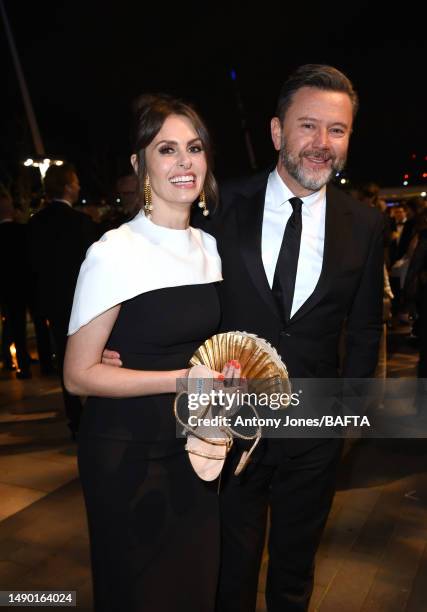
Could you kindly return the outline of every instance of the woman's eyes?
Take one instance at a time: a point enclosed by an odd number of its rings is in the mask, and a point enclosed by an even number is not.
[[[169,146],[164,146],[159,149],[159,152],[162,154],[169,154],[174,152],[174,148]]]
[[[158,149],[161,155],[173,154],[176,152],[176,148],[171,146],[164,146]],[[203,149],[202,145],[198,144],[196,145],[192,145],[188,148],[188,152],[191,153],[199,153],[203,151]]]

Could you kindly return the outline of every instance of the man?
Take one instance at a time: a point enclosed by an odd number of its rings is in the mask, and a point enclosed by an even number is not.
[[[398,205],[393,208],[394,231],[392,235],[392,240],[390,249],[391,251],[391,265],[405,256],[414,233],[414,219],[407,216],[407,207],[404,205]]]
[[[140,209],[138,183],[138,179],[135,173],[119,177],[116,182],[116,202],[121,204],[111,208],[100,223],[101,234],[112,229],[115,229],[124,223],[129,221],[134,218],[137,213]]]
[[[0,286],[0,308],[3,322],[2,346],[3,350],[4,368],[13,369],[9,349],[11,342],[15,344],[18,367],[16,377],[21,380],[31,378],[30,358],[27,348],[26,325],[26,313],[29,289],[27,235],[25,225],[19,224],[15,221],[15,211],[11,197],[8,191],[0,186],[0,259],[1,263]]]
[[[412,216],[408,207],[404,204],[398,204],[392,208],[393,217],[392,222],[392,229],[390,246],[389,250],[390,254],[390,282],[392,291],[394,295],[393,304],[393,313],[402,318],[402,322],[408,324],[407,316],[403,302],[403,289],[407,272],[409,266],[411,251],[410,245],[414,236],[414,230],[415,220]]]
[[[31,261],[36,283],[36,301],[38,314],[48,317],[55,343],[57,359],[61,381],[66,415],[69,421],[69,426],[74,437],[77,431],[82,408],[79,397],[72,396],[64,389],[62,372],[69,320],[75,287],[80,267],[88,248],[97,237],[96,226],[87,215],[73,209],[73,205],[78,201],[80,189],[78,177],[72,165],[67,163],[60,166],[51,166],[47,171],[45,178],[45,191],[49,202],[45,208],[38,212],[30,219],[29,226],[30,248]]]
[[[346,377],[368,377],[374,374],[382,326],[383,258],[382,218],[378,211],[365,207],[327,183],[344,167],[354,117],[357,110],[357,97],[348,78],[330,66],[308,65],[300,68],[286,81],[279,97],[277,112],[271,123],[272,142],[279,155],[275,170],[224,186],[218,213],[203,228],[216,235],[223,266],[223,281],[219,286],[222,308],[222,330],[243,330],[259,335],[277,348],[288,368],[291,378],[334,378],[338,376],[338,348],[343,326],[346,321],[346,355],[341,374]],[[258,574],[264,540],[268,504],[270,508],[269,564],[266,591],[268,612],[301,612],[307,610],[313,586],[314,558],[334,495],[336,470],[342,445],[339,440],[311,439],[267,440],[258,456],[240,478],[233,475],[238,453],[226,465],[220,498],[222,522],[222,558],[217,606],[218,612],[251,612],[255,610]]]
[[[416,322],[417,323],[416,332],[419,342],[419,358],[417,372],[418,381],[415,405],[419,413],[424,414],[426,410],[427,382],[427,209],[426,212],[420,212],[417,217],[417,244],[411,259],[405,283],[405,301],[410,313],[417,317]]]
[[[137,175],[134,173],[119,177],[116,184],[117,195],[120,200],[120,203],[124,220],[131,220],[140,208],[138,200],[138,180]]]
[[[271,123],[272,141],[279,154],[275,171],[230,184],[223,191],[219,213],[213,221],[223,266],[224,281],[220,285],[223,330],[239,329],[258,334],[278,349],[293,378],[333,378],[338,376],[338,347],[343,325],[346,320],[346,350],[342,373],[343,377],[365,377],[374,375],[382,324],[383,258],[382,218],[378,211],[366,208],[328,184],[337,172],[343,170],[358,99],[348,78],[333,67],[308,64],[299,68],[285,83],[280,94],[276,114]],[[267,609],[271,612],[300,612],[307,609],[313,585],[314,557],[332,502],[341,445],[338,440],[285,439],[268,441],[264,456],[239,479],[231,476],[226,480],[221,499],[223,522],[223,554],[218,601],[218,611],[248,612],[255,609],[257,577],[262,551],[267,502],[270,506],[269,564],[266,589]]]

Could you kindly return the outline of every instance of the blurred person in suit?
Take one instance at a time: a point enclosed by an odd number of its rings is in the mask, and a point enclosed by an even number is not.
[[[16,374],[17,379],[26,379],[31,378],[31,362],[27,347],[26,322],[26,312],[30,281],[28,259],[26,226],[15,221],[15,211],[11,195],[4,187],[0,187],[0,260],[1,264],[0,283],[0,302],[3,324],[3,336],[2,340],[4,365],[7,369],[13,369],[9,350],[10,344],[15,343],[16,355],[18,367]]]
[[[116,184],[116,189],[117,195],[120,200],[121,209],[126,220],[129,220],[134,217],[140,208],[140,204],[138,196],[138,182],[135,173],[119,177]]]
[[[35,280],[35,307],[38,315],[48,318],[55,344],[57,363],[62,385],[65,411],[73,437],[77,434],[82,408],[80,398],[69,394],[63,385],[63,365],[68,327],[75,287],[80,267],[88,248],[98,237],[97,225],[86,215],[73,209],[74,204],[78,201],[80,189],[79,179],[72,164],[65,163],[60,166],[53,165],[47,171],[45,178],[45,190],[48,201],[47,205],[29,220],[29,242],[31,262]]]
[[[407,307],[409,312],[416,321],[416,334],[418,338],[419,346],[419,358],[417,375],[418,381],[416,400],[416,407],[419,412],[425,412],[427,404],[427,211],[422,211],[416,216],[417,243],[411,259],[405,284],[405,295]]]
[[[408,214],[408,209],[406,205],[402,204],[399,204],[393,207],[393,228],[392,238],[390,246],[390,259],[392,267],[398,260],[402,260],[405,256],[408,250],[409,245],[413,236],[414,226],[414,219],[412,215]]]

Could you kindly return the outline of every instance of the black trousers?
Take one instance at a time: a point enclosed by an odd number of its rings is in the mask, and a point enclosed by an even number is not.
[[[220,498],[221,518],[221,541],[222,545],[220,575],[217,602],[217,612],[255,612],[258,577],[265,537],[267,511],[270,506],[269,560],[266,590],[267,612],[306,612],[313,589],[314,559],[331,506],[335,490],[336,474],[342,448],[342,440],[323,440],[317,445],[297,456],[287,456],[285,440],[267,442],[276,446],[274,464],[259,463],[250,465],[240,479],[232,474],[236,460],[230,461],[223,482]]]
[[[8,354],[10,344],[14,341],[16,350],[16,356],[19,369],[25,371],[30,369],[30,359],[27,347],[26,324],[26,303],[23,297],[23,300],[11,301],[2,304],[1,309],[2,314],[5,319],[3,326],[2,350],[4,360],[6,361],[6,365],[10,365],[10,358]]]

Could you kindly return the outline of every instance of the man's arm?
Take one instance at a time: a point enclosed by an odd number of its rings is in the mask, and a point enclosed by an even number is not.
[[[382,318],[384,285],[383,274],[384,252],[383,225],[382,219],[379,215],[372,234],[369,253],[366,262],[364,271],[347,320],[344,364],[342,374],[344,378],[364,378],[373,376],[377,365],[379,343],[382,331]]]

